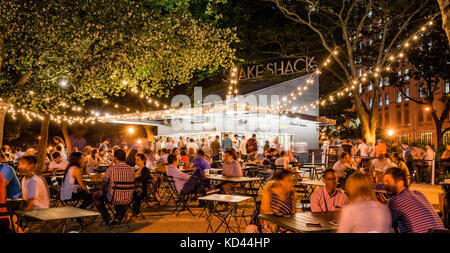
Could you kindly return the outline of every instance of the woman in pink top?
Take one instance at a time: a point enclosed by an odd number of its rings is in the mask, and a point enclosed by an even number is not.
[[[375,196],[372,190],[373,188],[373,182],[370,177],[360,172],[354,172],[347,180],[345,185],[346,191],[349,196],[350,203],[342,209],[341,215],[339,223],[338,233],[390,233],[392,225],[390,212],[387,206],[376,201]]]

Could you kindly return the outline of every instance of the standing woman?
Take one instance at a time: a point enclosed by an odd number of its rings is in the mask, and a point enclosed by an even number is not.
[[[141,203],[142,199],[146,197],[148,193],[148,183],[152,181],[152,177],[149,168],[146,167],[146,156],[142,153],[138,153],[135,157],[135,163],[138,168],[135,172],[135,179],[134,183],[135,185],[135,189],[133,199],[133,216],[137,215],[140,211]]]
[[[67,155],[66,151],[65,150],[65,144],[64,140],[60,137],[59,136],[55,136],[53,139],[53,142],[54,140],[56,146],[61,146],[61,148],[62,152],[63,152]]]
[[[273,176],[274,180],[267,183],[264,188],[262,197],[261,202],[260,214],[273,214],[279,216],[283,216],[288,215],[295,214],[296,210],[296,198],[297,198],[294,186],[294,174],[288,170],[277,170]],[[271,233],[275,232],[276,225],[272,223],[262,220],[260,220],[261,226],[261,231],[264,233]],[[287,231],[281,228],[280,227],[279,232],[285,232]]]
[[[63,181],[61,188],[60,197],[62,201],[69,200],[81,200],[83,201],[79,208],[86,209],[92,202],[92,196],[89,190],[84,183],[82,179],[82,172],[85,165],[86,161],[81,152],[74,152],[70,154],[69,161],[70,162],[64,176]]]
[[[360,172],[356,172],[351,174],[347,180],[345,186],[349,199],[350,203],[342,209],[341,217],[339,223],[338,233],[390,233],[392,227],[390,210],[384,205],[376,201],[373,191],[372,181],[369,176]]]

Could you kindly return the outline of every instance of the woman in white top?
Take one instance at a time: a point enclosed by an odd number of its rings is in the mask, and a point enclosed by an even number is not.
[[[391,220],[391,215],[388,207],[376,201],[374,194],[372,191],[373,188],[372,181],[367,175],[360,172],[353,172],[346,181],[345,187],[349,198],[350,203],[343,208],[339,222],[338,233],[390,233],[392,225]]]
[[[79,208],[86,209],[92,202],[92,196],[89,190],[85,185],[82,179],[82,169],[86,162],[86,160],[81,152],[72,152],[69,158],[69,164],[63,179],[60,195],[61,200],[65,201],[72,200],[81,200],[83,201]]]

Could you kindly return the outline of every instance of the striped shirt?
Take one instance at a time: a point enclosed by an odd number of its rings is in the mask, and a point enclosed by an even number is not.
[[[345,193],[344,193],[339,190],[337,190],[330,196],[325,187],[321,187],[321,188],[312,193],[310,200],[311,208],[311,212],[319,212],[338,211],[343,207],[348,204],[348,199]]]
[[[134,189],[120,190],[116,189],[115,193],[113,187],[116,182],[128,182],[132,185],[134,185],[135,175],[134,168],[121,161],[107,169],[103,177],[103,181],[109,182],[107,193],[108,200],[110,201],[114,200],[114,205],[125,205],[131,202]],[[112,197],[114,192],[114,198]]]
[[[407,188],[394,196],[389,200],[388,205],[391,211],[393,224],[397,224],[401,233],[425,233],[432,229],[445,229],[442,222],[432,206],[423,194],[417,191],[411,191]]]
[[[276,193],[272,192],[271,209],[272,212],[277,215],[288,215],[292,213],[293,203],[293,196],[294,196],[293,192],[284,200],[281,199]]]

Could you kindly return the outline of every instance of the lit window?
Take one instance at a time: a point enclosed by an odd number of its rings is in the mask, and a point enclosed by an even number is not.
[[[369,101],[369,108],[372,108],[372,99],[370,96]]]
[[[423,98],[424,94],[423,91],[423,87],[421,84],[419,87],[419,98]]]
[[[405,97],[404,101],[409,101],[409,88],[406,88],[405,91]]]
[[[372,12],[371,10],[368,14],[369,19],[371,16],[372,18]]]
[[[398,91],[397,96],[397,102],[400,103],[402,102],[402,96],[400,91]]]
[[[424,144],[431,144],[432,142],[432,134],[433,136],[432,132],[421,132],[419,136],[420,141]]]
[[[362,86],[363,85],[359,84],[359,93],[362,93]]]
[[[359,68],[359,76],[363,75],[362,74],[362,68]]]
[[[381,41],[382,37],[382,33],[379,33],[379,38]]]
[[[383,87],[383,80],[384,79],[380,78],[379,87]]]
[[[450,82],[448,79],[445,83],[445,93],[450,93]]]
[[[372,45],[373,42],[371,38],[369,40],[369,45]],[[371,29],[370,28],[370,30],[371,30]]]
[[[372,84],[370,83],[368,87],[368,91],[371,91],[372,89]]]
[[[382,95],[379,95],[379,106],[383,106],[383,104]]]
[[[404,73],[405,75],[404,80],[409,80],[409,74],[408,76],[409,70],[410,69],[405,69]]]
[[[389,79],[390,78],[386,77],[384,79],[384,85],[387,86],[389,85]]]
[[[385,105],[389,105],[389,95],[387,92],[385,95]]]

